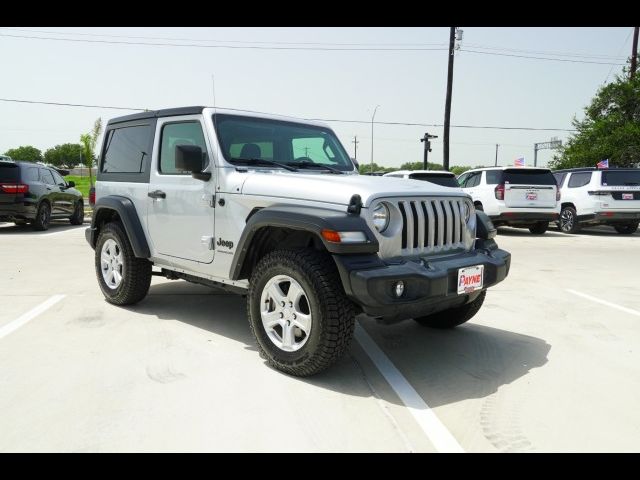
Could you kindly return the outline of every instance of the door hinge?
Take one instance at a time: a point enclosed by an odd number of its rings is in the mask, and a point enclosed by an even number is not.
[[[208,250],[215,250],[215,246],[214,237],[212,236],[202,236],[201,239],[201,244],[206,246]]]
[[[213,194],[210,199],[209,202],[209,206],[213,208],[215,208],[216,204],[216,196],[217,195]]]

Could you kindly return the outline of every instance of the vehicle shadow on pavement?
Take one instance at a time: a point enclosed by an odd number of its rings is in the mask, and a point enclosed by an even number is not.
[[[454,329],[442,330],[424,327],[410,320],[389,326],[379,325],[371,319],[360,323],[431,408],[464,400],[486,397],[496,392],[499,387],[511,383],[528,374],[531,370],[545,365],[551,346],[543,339],[496,328],[475,324],[471,321]]]
[[[485,326],[469,323],[453,330],[436,330],[423,327],[410,320],[391,326],[377,325],[374,320],[360,318],[359,322],[428,404],[433,407],[472,398],[481,398],[496,392],[499,387],[519,379],[531,370],[547,363],[547,356],[551,346],[541,339]],[[258,352],[246,318],[246,298],[215,289],[179,281],[152,285],[145,301],[126,309],[142,314],[155,316],[161,320],[176,320],[243,343],[246,349]],[[363,368],[359,365],[353,350],[360,347],[352,346],[352,353],[346,355],[331,368],[312,377],[302,378],[291,377],[307,384],[353,396],[368,397],[374,394],[363,378]],[[389,403],[402,404],[390,389],[376,389],[376,393]],[[269,368],[265,361],[256,354],[256,359]]]
[[[613,227],[601,226],[596,226],[592,227],[584,227],[577,233],[572,235],[582,236],[607,237],[611,236],[615,237],[628,238],[640,238],[640,230],[639,230],[633,234],[619,234]],[[556,228],[559,233],[559,228],[558,230],[556,226]]]
[[[526,228],[500,227],[498,227],[497,230],[499,236],[510,236],[517,237],[522,236],[535,238],[554,237],[567,237],[568,235],[561,232],[556,232],[548,230],[543,234],[539,235],[533,234]]]
[[[49,229],[44,231],[35,231],[31,225],[16,225],[13,223],[0,223],[0,236],[19,235],[27,235],[34,236],[45,235],[53,233],[76,229],[79,228],[86,228],[86,223],[82,225],[72,225],[66,220],[62,220],[60,221],[52,221],[49,226]]]

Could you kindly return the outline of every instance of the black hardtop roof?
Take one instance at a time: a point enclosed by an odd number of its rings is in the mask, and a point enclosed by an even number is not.
[[[613,170],[614,171],[636,171],[640,169],[632,167],[619,167],[621,168],[615,167],[606,168],[588,167],[577,167],[575,168],[570,168],[566,169],[554,170],[553,173],[561,173],[578,172],[601,171]]]
[[[152,111],[146,111],[110,119],[107,125],[138,120],[153,118],[173,116],[186,115],[201,114],[205,106],[189,106],[187,107],[171,108]]]

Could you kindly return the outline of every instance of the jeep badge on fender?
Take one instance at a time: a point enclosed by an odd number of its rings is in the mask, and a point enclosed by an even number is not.
[[[504,280],[509,273],[511,254],[497,247],[494,229],[487,215],[475,211],[473,199],[459,188],[408,179],[361,175],[331,128],[324,123],[272,115],[202,107],[187,107],[138,113],[112,119],[107,125],[98,164],[95,207],[86,238],[95,252],[94,261],[98,284],[108,303],[127,306],[145,299],[153,274],[222,288],[247,296],[249,324],[260,352],[274,368],[296,376],[314,375],[335,363],[347,350],[354,333],[356,315],[365,314],[387,323],[411,319],[428,327],[451,328],[470,320],[481,308],[488,288]],[[201,200],[223,194],[226,208],[216,208],[214,203]],[[203,240],[217,237],[216,249],[202,248]]]

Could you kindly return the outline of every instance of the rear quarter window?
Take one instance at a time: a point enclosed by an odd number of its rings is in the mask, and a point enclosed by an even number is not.
[[[592,172],[581,172],[577,173],[572,173],[569,179],[568,188],[578,188],[589,184],[591,180]]]

